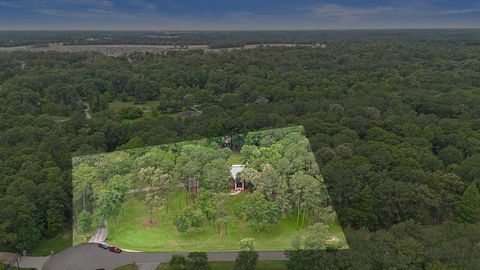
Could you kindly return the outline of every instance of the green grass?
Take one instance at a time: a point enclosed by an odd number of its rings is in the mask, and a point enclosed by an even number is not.
[[[50,255],[52,249],[56,253],[68,247],[72,246],[72,233],[69,229],[68,231],[63,231],[56,235],[51,238],[39,240],[41,241],[38,244],[38,245],[28,251],[28,256],[46,256]],[[16,252],[16,250],[10,248],[0,243],[0,251],[11,252]]]
[[[243,164],[242,159],[241,161],[241,156],[239,151],[232,151],[232,152],[227,161],[230,165],[237,164]]]
[[[286,270],[287,268],[285,264],[285,261],[258,261],[257,265],[255,269],[256,270]],[[232,270],[234,265],[234,262],[223,262],[213,261],[208,263],[211,266],[212,270]],[[168,268],[168,263],[161,263],[158,269],[167,270]]]
[[[109,110],[113,111],[114,112],[118,112],[123,108],[133,106],[137,107],[141,109],[145,112],[156,110],[159,105],[159,100],[154,100],[152,101],[146,101],[145,103],[141,104],[136,104],[135,105],[133,101],[128,102],[116,101],[109,103]]]
[[[137,119],[126,119],[122,120],[122,123],[133,124],[140,121],[154,119],[154,112],[159,116],[180,117],[176,112],[168,113],[161,113],[156,110],[159,104],[159,100],[154,100],[152,101],[147,101],[142,104],[136,104],[132,101],[126,102],[118,101],[114,101],[109,104],[109,110],[114,111],[112,112],[118,113],[122,108],[129,107],[133,106],[139,108],[144,112],[143,116]]]
[[[127,265],[121,266],[114,269],[115,270],[136,270],[139,268],[134,264],[129,264]]]
[[[40,242],[37,246],[28,251],[29,256],[49,256],[52,249],[56,253],[72,245],[72,233],[70,230],[62,232],[51,238],[42,240]]]
[[[128,250],[143,251],[219,251],[238,250],[238,244],[240,240],[249,237],[255,238],[256,248],[260,250],[282,250],[289,249],[291,244],[291,237],[297,234],[303,234],[307,233],[307,228],[297,230],[295,218],[280,219],[279,224],[264,232],[257,232],[247,225],[245,221],[239,219],[232,214],[229,218],[230,219],[226,234],[218,235],[217,229],[208,224],[198,231],[183,233],[178,232],[172,221],[181,204],[185,208],[185,193],[173,194],[169,199],[169,209],[168,214],[165,208],[154,211],[153,215],[154,227],[143,226],[148,218],[147,213],[140,194],[132,196],[124,203],[122,212],[117,220],[109,220],[109,235],[107,241],[111,244]],[[233,206],[242,202],[244,194],[230,197],[229,205]],[[332,227],[332,232],[340,231],[333,236],[344,238],[342,231]]]

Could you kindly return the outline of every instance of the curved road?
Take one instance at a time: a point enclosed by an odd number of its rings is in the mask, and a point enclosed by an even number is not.
[[[172,255],[188,255],[188,253],[167,253],[125,252],[118,254],[100,248],[95,244],[82,244],[67,249],[50,257],[44,265],[42,270],[94,270],[98,268],[113,269],[116,267],[131,263],[156,265],[162,262],[168,262]],[[210,261],[234,261],[238,253],[236,252],[207,252]],[[285,260],[287,259],[283,251],[259,251],[259,260]]]

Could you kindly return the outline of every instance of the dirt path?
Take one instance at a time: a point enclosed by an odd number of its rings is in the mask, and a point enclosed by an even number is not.
[[[89,243],[98,243],[103,242],[107,239],[108,233],[107,229],[103,228],[99,228],[98,230],[97,228],[96,234],[90,238]]]
[[[236,191],[232,191],[232,192],[228,194],[231,196],[237,195],[241,193],[243,191],[241,190],[234,190]]]

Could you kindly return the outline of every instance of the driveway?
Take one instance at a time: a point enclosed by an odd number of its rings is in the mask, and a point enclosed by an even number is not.
[[[103,268],[110,270],[123,265],[129,264],[134,262],[138,264],[144,264],[146,270],[150,266],[163,262],[168,262],[172,255],[188,255],[188,253],[170,253],[166,252],[158,253],[134,252],[124,252],[116,254],[100,248],[95,244],[90,243],[83,244],[69,248],[50,257],[44,265],[43,270],[90,270],[99,268]],[[234,261],[237,256],[238,252],[207,252],[210,261]],[[286,260],[286,257],[282,251],[259,251],[259,260]]]
[[[108,235],[107,229],[103,228],[99,228],[98,230],[97,228],[96,234],[94,236],[93,235],[89,241],[91,243],[99,243],[103,242],[107,239],[107,235]]]

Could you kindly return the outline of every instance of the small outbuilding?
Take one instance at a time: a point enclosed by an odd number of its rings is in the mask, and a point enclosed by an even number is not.
[[[233,189],[236,190],[245,190],[246,184],[245,186],[245,181],[237,181],[237,175],[243,171],[244,171],[245,167],[244,165],[232,165],[231,168],[231,175],[233,179]]]

